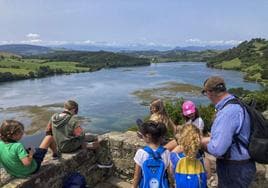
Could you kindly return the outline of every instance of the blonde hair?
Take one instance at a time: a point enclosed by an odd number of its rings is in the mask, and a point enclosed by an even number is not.
[[[152,101],[150,105],[150,108],[154,108],[156,110],[155,114],[157,114],[158,119],[157,121],[162,123],[167,124],[169,119],[165,109],[164,106],[164,104],[162,100],[160,99],[156,99]]]
[[[201,135],[200,131],[196,126],[191,124],[186,124],[188,125],[184,125],[180,131],[180,132],[177,139],[178,139],[178,141],[179,145],[183,147],[184,154],[188,157],[194,159],[196,156],[198,151],[201,147]]]

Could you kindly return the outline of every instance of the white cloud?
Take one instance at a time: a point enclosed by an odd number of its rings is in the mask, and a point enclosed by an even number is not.
[[[25,36],[28,38],[37,39],[35,38],[40,38],[40,35],[36,33],[29,33]]]
[[[226,44],[235,45],[242,43],[244,41],[234,40],[228,40],[230,41],[225,41]]]
[[[23,40],[18,43],[29,44],[37,44],[38,42],[38,44],[42,43],[42,40],[40,39],[32,39],[28,40]]]
[[[211,41],[206,41],[210,44],[221,45],[225,43],[225,41],[221,40],[213,40]]]
[[[184,42],[189,43],[192,45],[196,44],[197,45],[236,45],[242,42],[243,41],[235,40],[210,40],[206,41],[208,40],[202,40],[195,38],[192,38],[188,39]]]
[[[191,39],[187,39],[186,42],[193,43],[201,43],[203,42],[199,39],[195,38],[189,38]]]
[[[0,45],[12,44],[14,42],[12,41],[0,41]]]
[[[82,42],[85,44],[95,44],[95,42],[90,40],[86,40]]]

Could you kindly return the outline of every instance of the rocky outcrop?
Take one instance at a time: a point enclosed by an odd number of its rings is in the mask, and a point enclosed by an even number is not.
[[[70,154],[62,154],[61,160],[53,160],[46,158],[39,172],[27,178],[16,179],[6,175],[6,174],[2,169],[0,176],[0,187],[7,188],[57,188],[62,187],[63,178],[69,173],[72,172],[77,171],[84,175],[90,187],[94,187],[98,183],[110,177],[112,173],[112,169],[108,168],[99,168],[97,163],[104,163],[110,159],[106,157],[111,155],[109,153],[108,140],[102,140],[100,149],[96,150],[79,150],[78,152]]]
[[[130,187],[130,184],[124,182],[131,182],[134,171],[134,162],[133,158],[137,149],[144,146],[145,144],[142,140],[137,137],[135,132],[128,131],[124,133],[118,132],[113,132],[103,135],[100,149],[95,151],[89,150],[81,150],[72,154],[63,154],[61,160],[52,161],[48,158],[45,160],[39,172],[25,179],[9,179],[8,182],[3,182],[4,173],[0,170],[0,187],[9,188],[14,187],[27,188],[31,187],[38,188],[59,188],[62,184],[63,177],[70,172],[74,171],[78,171],[85,176],[90,187],[95,187],[95,186],[104,188],[107,187]],[[257,164],[257,173],[256,178],[251,187],[254,188],[263,188],[268,187],[268,165]],[[105,167],[109,166],[111,160],[113,163],[113,168],[101,168],[101,164]],[[214,180],[214,186],[209,187],[215,187],[215,181],[217,180],[214,168],[213,172]],[[117,183],[114,182],[115,178],[110,178],[115,176],[121,179],[120,181],[116,180]]]

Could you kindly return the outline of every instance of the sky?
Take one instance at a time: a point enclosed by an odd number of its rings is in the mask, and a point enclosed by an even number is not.
[[[0,0],[0,44],[18,43],[22,43],[42,45],[53,45],[70,43],[79,44],[102,44],[114,46],[119,45],[138,44],[172,46],[189,46],[220,45],[229,44],[234,45],[246,40],[259,37],[268,39],[268,0]]]

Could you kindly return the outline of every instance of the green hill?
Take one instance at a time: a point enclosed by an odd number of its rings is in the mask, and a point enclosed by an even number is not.
[[[151,61],[152,62],[156,63],[161,62],[173,62],[188,61],[201,62],[210,57],[212,57],[219,54],[221,52],[219,51],[214,50],[196,51],[190,51],[186,50],[174,49],[175,50],[163,51],[139,51],[123,52],[124,54],[136,57],[145,58],[149,58]]]
[[[124,55],[107,52],[89,52],[69,51],[59,52],[51,53],[45,55],[35,56],[31,56],[23,57],[9,53],[4,52],[0,52],[0,82],[9,81],[32,78],[38,78],[53,75],[69,73],[87,72],[94,71],[98,70],[102,68],[106,68],[126,66],[149,65],[150,63],[149,59],[131,57]]]
[[[34,45],[22,44],[9,44],[7,45],[0,45],[0,51],[4,52],[13,53],[19,55],[25,56],[29,55],[44,54],[53,52],[53,50],[51,48],[47,47]]]
[[[84,67],[90,67],[95,69],[104,68],[124,67],[129,66],[134,66],[149,65],[150,63],[149,59],[137,57],[134,57],[127,55],[119,53],[108,52],[102,51],[97,52],[75,51],[57,51],[53,53],[39,55],[35,56],[31,56],[30,58],[36,58],[45,60],[62,61],[66,61],[77,62],[81,63],[77,66]]]
[[[238,45],[238,46],[223,52],[219,54],[214,57],[207,58],[207,66],[211,67],[223,69],[238,70],[245,72],[245,80],[256,81],[260,82],[266,86],[268,82],[268,41],[265,39],[256,38],[249,41],[245,41]]]

